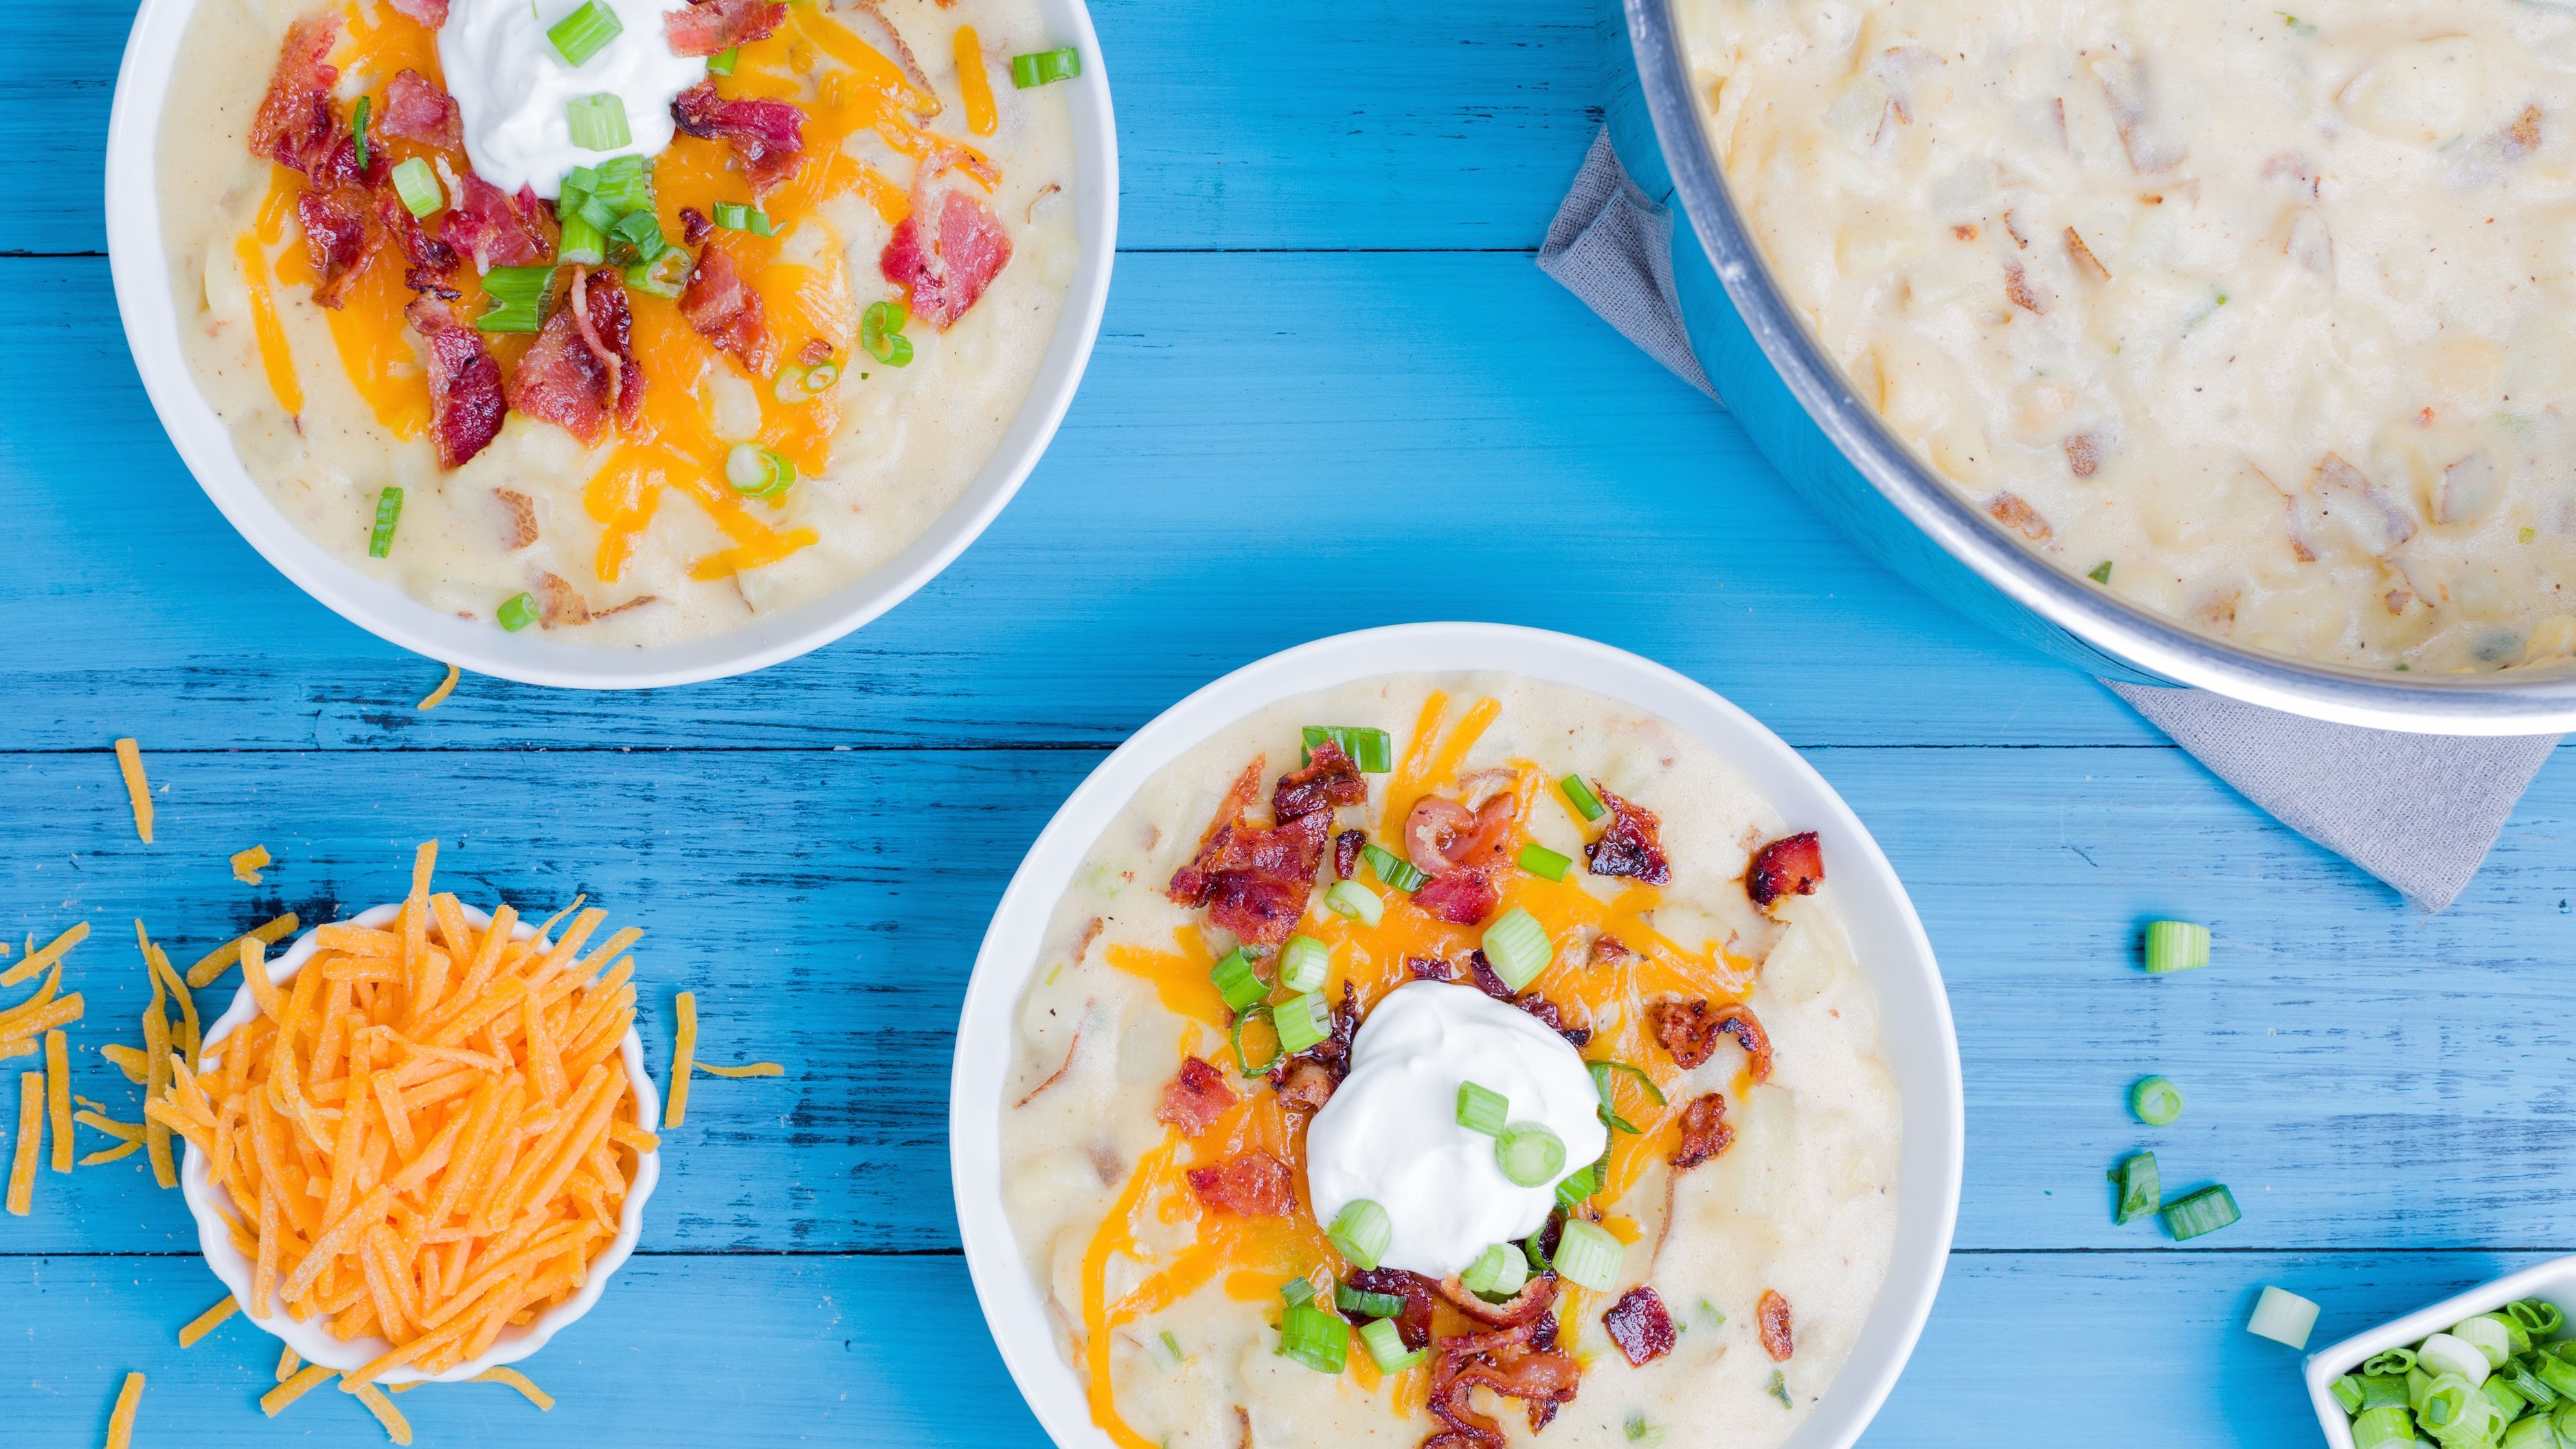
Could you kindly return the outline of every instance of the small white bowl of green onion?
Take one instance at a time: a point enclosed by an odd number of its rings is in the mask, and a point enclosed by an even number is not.
[[[2576,1449],[2576,1338],[2570,1338],[2570,1312],[2576,1312],[2576,1255],[2541,1264],[2441,1302],[2317,1352],[2307,1360],[2306,1379],[2328,1443],[2338,1449],[2407,1449],[2425,1441],[2448,1449]]]

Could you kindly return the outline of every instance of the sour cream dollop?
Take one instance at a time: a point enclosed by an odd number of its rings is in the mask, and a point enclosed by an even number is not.
[[[670,145],[675,129],[669,105],[679,93],[705,78],[706,59],[673,55],[664,36],[663,15],[685,8],[689,0],[597,0],[620,20],[624,30],[577,67],[570,66],[545,32],[580,7],[581,0],[454,0],[437,42],[447,88],[458,104],[468,158],[481,178],[509,193],[528,185],[539,197],[555,198],[565,172],[619,155],[656,156]],[[615,94],[626,107],[630,144],[603,152],[573,144],[567,107],[575,99],[596,94]]]
[[[1522,1239],[1542,1226],[1553,1204],[1555,1182],[1599,1159],[1608,1144],[1596,1087],[1583,1060],[1566,1041],[1527,1013],[1469,986],[1424,981],[1407,984],[1382,999],[1356,1032],[1349,1074],[1310,1124],[1306,1141],[1308,1183],[1318,1221],[1329,1225],[1352,1200],[1372,1199],[1388,1213],[1393,1233],[1380,1263],[1438,1278],[1461,1272],[1491,1244]],[[1543,1123],[1564,1142],[1567,1154],[1560,1178],[1532,1187],[1516,1186],[1500,1171],[1493,1138],[1462,1128],[1455,1118],[1459,1085],[1470,1081],[1507,1097],[1509,1121]]]

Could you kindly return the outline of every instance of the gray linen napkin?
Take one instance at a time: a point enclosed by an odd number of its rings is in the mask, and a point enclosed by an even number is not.
[[[2392,733],[2318,722],[2196,690],[2105,682],[2116,694],[2259,808],[2392,886],[2423,911],[2445,909],[2476,873],[2521,794],[2558,743],[2558,736],[2479,738]],[[1678,377],[1716,398],[1681,325],[1671,262],[1672,213],[1639,190],[1625,173],[1605,129],[1596,139],[1538,254],[1537,265]]]

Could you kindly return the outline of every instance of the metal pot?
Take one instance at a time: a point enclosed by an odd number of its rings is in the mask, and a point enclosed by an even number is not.
[[[2259,705],[2330,721],[2406,731],[2488,735],[2538,734],[2576,729],[2576,672],[2403,675],[2294,659],[2229,643],[2132,604],[2051,565],[2024,547],[1933,475],[1851,390],[1776,282],[1734,202],[1706,138],[1670,0],[1601,0],[1608,122],[1614,146],[1633,181],[1652,198],[1682,207],[1690,225],[1674,228],[1673,267],[1684,323],[1704,370],[1763,453],[1800,493],[1882,563],[1972,618],[2091,673],[2132,682],[2197,686]]]

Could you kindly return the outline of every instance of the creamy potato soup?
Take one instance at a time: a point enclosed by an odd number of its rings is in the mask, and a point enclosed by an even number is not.
[[[980,470],[1023,401],[1051,339],[1080,247],[1067,199],[1074,161],[1061,78],[1080,64],[1048,35],[1031,0],[799,0],[200,0],[166,106],[156,166],[167,252],[190,366],[250,473],[285,514],[336,557],[442,611],[586,643],[637,647],[719,634],[860,580],[922,535]]]
[[[1106,828],[1055,911],[1017,1021],[1000,1122],[1005,1209],[1097,1422],[1122,1449],[1368,1444],[1495,1449],[1508,1443],[1777,1445],[1802,1422],[1850,1352],[1887,1271],[1896,1227],[1901,1106],[1880,1054],[1876,999],[1854,960],[1817,838],[1789,824],[1709,747],[1650,714],[1585,691],[1499,673],[1377,678],[1282,702],[1227,728],[1157,774]]]
[[[2053,1],[1995,6],[1948,0],[1679,0],[1692,66],[1716,153],[1779,278],[1862,397],[1951,485],[2056,563],[2134,601],[2228,639],[2290,655],[2366,667],[2464,672],[2559,664],[2576,650],[2576,329],[2576,10],[2515,0]]]

